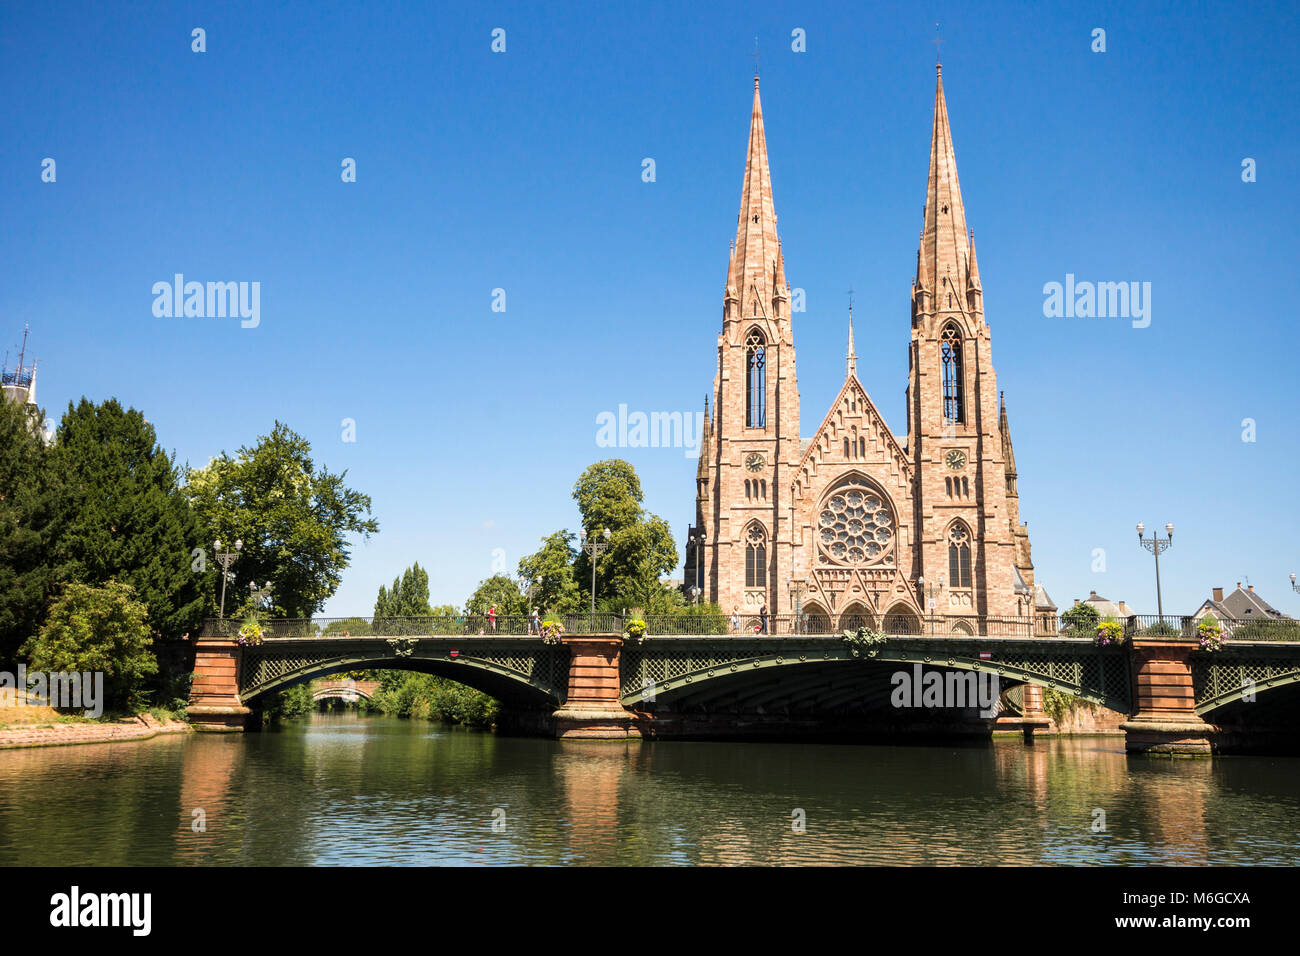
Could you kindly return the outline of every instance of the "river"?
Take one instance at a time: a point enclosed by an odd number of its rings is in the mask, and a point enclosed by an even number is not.
[[[1300,864],[1300,758],[1258,757],[1171,760],[1125,756],[1120,737],[1044,739],[1029,748],[1016,739],[973,745],[898,746],[803,742],[563,741],[502,736],[413,720],[322,714],[266,732],[243,735],[178,735],[141,742],[0,752],[0,866],[73,865],[943,864]]]

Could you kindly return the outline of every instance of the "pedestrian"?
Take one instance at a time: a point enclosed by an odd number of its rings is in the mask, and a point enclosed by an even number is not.
[[[496,633],[496,619],[497,613],[495,604],[492,604],[489,609],[488,616],[489,626],[492,632]]]
[[[768,613],[766,605],[764,603],[760,609],[760,633],[764,634],[768,634]]]
[[[734,634],[738,633],[741,627],[741,620],[738,609],[733,607],[733,610],[730,621],[731,632]]]
[[[538,610],[535,606],[532,610],[530,621],[530,633],[540,634],[540,619]]]

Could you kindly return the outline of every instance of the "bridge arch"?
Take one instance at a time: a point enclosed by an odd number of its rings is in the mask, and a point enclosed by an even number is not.
[[[514,646],[515,642],[486,650],[477,647],[460,650],[456,642],[412,640],[411,645],[392,648],[384,638],[362,638],[343,642],[336,638],[325,641],[270,641],[244,650],[239,671],[239,698],[246,706],[258,702],[268,694],[344,671],[385,669],[414,671],[443,677],[491,695],[508,706],[524,709],[555,708],[565,700],[567,688],[568,656],[566,648],[536,643]]]
[[[1125,713],[1129,712],[1128,677],[1124,659],[1119,653],[1099,654],[1091,645],[1074,661],[1038,660],[1010,647],[1005,655],[982,660],[978,647],[988,645],[953,646],[948,637],[949,646],[939,650],[934,641],[892,641],[872,656],[841,641],[802,642],[802,646],[778,649],[753,645],[722,651],[711,659],[656,666],[643,645],[624,678],[621,702],[630,709],[663,702],[673,707],[690,703],[707,706],[744,704],[767,695],[791,700],[816,695],[828,705],[859,692],[863,678],[877,668],[865,669],[862,664],[922,665],[929,669],[950,669],[992,674],[1008,684],[1026,683],[1052,689]]]

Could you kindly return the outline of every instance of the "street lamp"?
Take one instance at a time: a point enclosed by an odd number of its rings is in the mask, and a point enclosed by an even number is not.
[[[233,552],[221,552],[222,545],[219,539],[214,542],[214,548],[215,556],[223,571],[222,580],[222,587],[219,614],[219,619],[224,619],[224,601],[227,581],[233,579],[230,568],[238,557],[238,553],[242,548],[242,539],[236,539]]]
[[[802,611],[803,603],[803,594],[806,588],[806,582],[789,577],[787,581],[787,587],[795,616],[795,634],[802,634],[803,615]]]
[[[608,549],[611,532],[606,526],[603,530],[603,541],[595,537],[589,539],[585,529],[580,531],[580,548],[589,555],[592,569],[591,602],[591,621],[594,630],[594,612],[596,588],[596,561],[599,555]]]
[[[262,588],[258,588],[255,582],[250,582],[249,586],[255,612],[261,609],[262,602],[268,600],[272,591],[272,584],[268,580]]]
[[[705,540],[705,536],[703,532],[699,530],[695,535],[689,536],[688,540],[694,545],[694,554],[696,574],[696,580],[694,589],[702,593],[703,589],[703,564],[702,553]]]
[[[1292,589],[1297,592],[1300,592],[1300,585],[1296,585],[1296,575],[1294,572],[1290,574],[1290,578]]]
[[[921,593],[921,597],[929,613],[931,628],[931,636],[934,636],[934,628],[935,610],[937,606],[935,595],[936,591],[934,583],[930,582],[927,589],[927,583],[924,576],[918,576],[917,583]],[[939,579],[938,589],[942,592],[943,584],[942,574]]]
[[[1140,542],[1143,547],[1154,555],[1157,590],[1158,612],[1162,625],[1163,623],[1163,615],[1161,589],[1159,571],[1159,554],[1172,546],[1173,523],[1167,523],[1165,527],[1168,536],[1162,540],[1154,530],[1150,540],[1143,537],[1145,527],[1143,523],[1139,522],[1136,527]]]

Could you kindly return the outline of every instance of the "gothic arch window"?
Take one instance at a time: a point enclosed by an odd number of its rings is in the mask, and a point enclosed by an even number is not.
[[[766,480],[762,479],[760,483],[761,487],[760,496],[763,500],[767,500],[767,493]]]
[[[962,483],[963,496],[969,497],[969,483],[967,478],[964,477],[961,479]]]
[[[848,438],[845,438],[843,442],[843,447],[844,457],[847,459],[850,455],[850,443]]]
[[[855,566],[889,565],[894,563],[894,548],[897,525],[893,506],[886,495],[861,477],[849,476],[834,486],[822,503],[819,511],[817,537],[822,563]]]
[[[865,438],[861,436],[858,440],[858,451],[859,457],[865,458]]]
[[[953,497],[953,490],[952,479],[949,477],[945,477],[945,481],[946,491],[948,497]]]
[[[745,586],[750,587],[766,587],[767,581],[767,536],[765,530],[758,522],[750,525],[746,533],[746,557]]]
[[[765,339],[761,331],[756,328],[749,332],[746,343],[747,388],[746,409],[746,427],[757,428],[765,428],[766,394],[765,367],[766,363],[766,346]]]
[[[951,527],[948,534],[949,572],[950,587],[967,588],[972,587],[971,560],[971,536],[968,528],[962,521],[956,521]]]
[[[747,478],[744,482],[744,493],[747,500],[751,498],[751,482]]]
[[[956,423],[965,423],[963,349],[961,334],[955,325],[950,324],[945,327],[941,336],[941,352],[944,417],[946,421]]]

